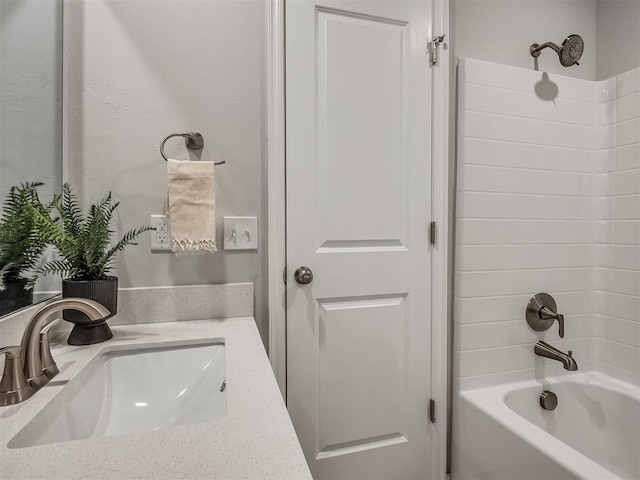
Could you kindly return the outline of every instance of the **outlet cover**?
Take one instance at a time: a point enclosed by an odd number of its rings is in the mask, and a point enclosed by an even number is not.
[[[150,220],[150,225],[156,229],[150,231],[150,249],[154,252],[171,252],[171,239],[172,241],[169,221],[165,215],[151,215]]]
[[[223,224],[224,233],[223,250],[258,250],[258,242],[257,217],[224,217]]]

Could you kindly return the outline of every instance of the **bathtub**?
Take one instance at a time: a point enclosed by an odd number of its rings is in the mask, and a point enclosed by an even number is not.
[[[576,373],[562,377],[509,384],[461,392],[454,406],[453,445],[452,454],[452,480],[475,479],[496,479],[505,480],[528,479],[534,480],[579,479],[640,479],[640,388],[621,382],[599,373]],[[539,395],[544,389],[553,391],[558,396],[558,407],[553,411],[543,410],[539,404]]]

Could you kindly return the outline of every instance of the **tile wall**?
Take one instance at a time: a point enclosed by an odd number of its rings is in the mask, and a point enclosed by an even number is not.
[[[615,115],[615,133],[616,139],[614,185],[614,242],[612,268],[607,274],[606,292],[602,295],[606,298],[604,312],[611,317],[611,325],[610,338],[611,342],[610,361],[611,373],[615,376],[640,385],[640,67],[617,77],[616,82]]]
[[[458,172],[454,316],[454,378],[461,389],[508,381],[563,373],[560,364],[534,356],[533,345],[541,338],[566,351],[571,348],[582,370],[617,370],[633,381],[638,372],[638,293],[639,169],[639,83],[633,73],[600,83],[468,59],[460,62],[458,74]],[[557,327],[539,334],[530,330],[524,318],[525,307],[531,295],[540,292],[552,293],[566,317],[566,337],[560,340]]]

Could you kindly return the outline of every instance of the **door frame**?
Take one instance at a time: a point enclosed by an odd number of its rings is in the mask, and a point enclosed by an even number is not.
[[[432,219],[437,225],[435,246],[432,247],[431,308],[432,327],[431,338],[431,392],[436,404],[436,421],[429,430],[432,479],[446,479],[447,437],[447,421],[449,376],[448,372],[450,309],[450,285],[451,231],[450,199],[451,183],[449,145],[450,52],[449,47],[449,0],[433,0],[433,19],[430,37],[445,34],[445,42],[438,50],[438,64],[432,68]],[[267,136],[268,266],[269,358],[282,394],[286,400],[286,286],[282,278],[286,267],[286,153],[285,96],[285,0],[267,0],[267,122]],[[425,44],[425,55],[429,54]]]

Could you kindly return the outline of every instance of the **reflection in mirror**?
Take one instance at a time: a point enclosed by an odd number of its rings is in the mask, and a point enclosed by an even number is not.
[[[62,0],[0,0],[0,211],[8,213],[7,200],[11,187],[33,182],[44,183],[36,190],[41,200],[47,203],[61,188],[62,135]],[[24,282],[0,290],[0,316],[30,303],[31,294],[24,294]],[[50,297],[59,289],[60,280],[56,278],[44,278],[37,281],[33,290],[33,301],[37,302]],[[20,277],[28,277],[30,273],[24,272]]]

